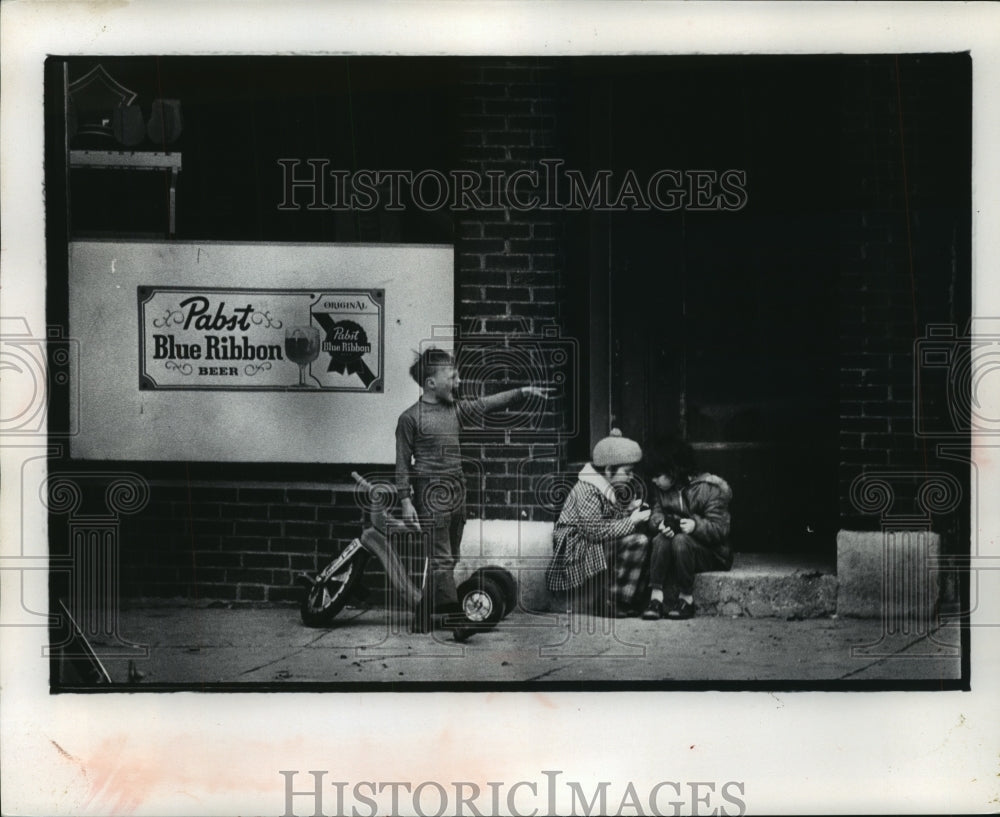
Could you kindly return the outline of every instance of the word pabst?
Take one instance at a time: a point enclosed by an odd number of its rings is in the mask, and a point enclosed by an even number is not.
[[[329,158],[294,159],[284,158],[276,160],[281,170],[281,196],[278,210],[401,211],[410,203],[420,210],[479,211],[483,210],[546,211],[562,210],[573,211],[740,211],[748,202],[746,170],[658,169],[647,176],[630,169],[623,172],[602,169],[587,173],[563,167],[563,159],[541,159],[539,169],[499,170],[369,170],[350,171],[331,168]]]
[[[178,342],[172,334],[153,334],[153,359],[160,360],[251,361],[284,360],[281,344],[253,344],[246,335],[228,334],[204,334],[204,343]],[[251,331],[252,326],[250,316],[255,310],[251,305],[234,308],[227,314],[225,301],[219,303],[214,314],[209,314],[208,300],[202,297],[194,297],[181,301],[180,306],[187,311],[181,329],[213,332]]]

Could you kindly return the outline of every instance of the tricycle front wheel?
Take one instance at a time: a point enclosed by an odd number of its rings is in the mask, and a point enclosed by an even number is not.
[[[358,555],[336,568],[336,560],[321,571],[301,602],[300,609],[302,620],[307,626],[320,627],[329,625],[346,604],[351,592],[360,580],[363,570],[363,560]]]

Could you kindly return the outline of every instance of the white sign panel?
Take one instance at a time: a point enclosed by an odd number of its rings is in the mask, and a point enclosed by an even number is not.
[[[99,460],[360,463],[385,464],[395,462],[394,433],[397,416],[420,396],[408,372],[415,353],[429,344],[450,345],[453,320],[453,248],[449,246],[107,241],[94,240],[71,244],[69,297],[70,334],[80,352],[69,366],[74,385],[71,409],[80,426],[70,445],[75,458]]]

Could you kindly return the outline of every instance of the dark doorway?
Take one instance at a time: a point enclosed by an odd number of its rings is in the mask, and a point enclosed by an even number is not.
[[[702,63],[689,60],[634,61],[621,74],[594,85],[588,105],[590,121],[614,122],[609,140],[593,136],[590,162],[611,169],[616,181],[632,170],[641,181],[664,168],[691,171],[746,171],[746,203],[736,211],[687,207],[671,211],[631,209],[589,219],[592,246],[590,311],[594,326],[607,325],[606,385],[592,368],[593,416],[650,445],[660,434],[678,432],[695,446],[699,468],[724,476],[733,488],[733,536],[738,550],[833,554],[838,508],[837,288],[839,220],[835,193],[822,184],[821,167],[835,167],[838,151],[839,70],[830,60],[804,59],[794,67],[765,58],[734,58]]]

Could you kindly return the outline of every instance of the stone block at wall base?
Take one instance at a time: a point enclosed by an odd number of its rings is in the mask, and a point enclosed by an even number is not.
[[[842,616],[864,618],[884,618],[891,632],[897,628],[915,632],[926,632],[934,616],[939,597],[939,572],[936,566],[940,555],[940,535],[926,530],[899,530],[895,531],[839,531],[837,538],[837,613]]]

